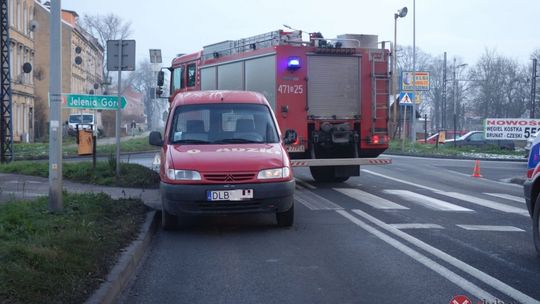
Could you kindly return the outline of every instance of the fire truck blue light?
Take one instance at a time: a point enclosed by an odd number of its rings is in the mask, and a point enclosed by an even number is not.
[[[296,57],[289,57],[288,62],[288,68],[291,69],[295,69],[300,68],[300,59]]]

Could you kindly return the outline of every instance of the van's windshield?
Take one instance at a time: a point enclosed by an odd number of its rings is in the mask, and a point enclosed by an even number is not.
[[[171,127],[170,138],[170,143],[209,144],[248,143],[275,143],[279,142],[278,133],[270,111],[267,106],[258,104],[229,103],[225,104],[202,104],[181,106],[176,109],[173,118]]]
[[[78,115],[70,115],[69,118],[69,123],[80,123],[78,124],[85,123],[89,124],[93,123],[93,115],[87,114],[80,114]]]

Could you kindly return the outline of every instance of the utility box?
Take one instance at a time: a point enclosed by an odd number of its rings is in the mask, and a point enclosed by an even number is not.
[[[78,132],[78,155],[89,155],[93,154],[94,139],[92,130],[85,130],[79,129]]]

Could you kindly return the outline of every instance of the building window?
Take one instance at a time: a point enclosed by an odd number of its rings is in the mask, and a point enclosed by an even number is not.
[[[22,131],[22,106],[23,105],[19,104],[17,106],[17,132],[15,132],[19,135],[21,135]]]
[[[23,78],[22,71],[22,64],[23,50],[23,46],[21,45],[20,44],[18,48],[17,61],[17,74],[16,72],[17,81],[22,82],[22,76]]]
[[[23,33],[26,35],[28,35],[28,12],[26,3],[24,3],[23,16],[23,29],[24,29]]]
[[[34,84],[33,76],[34,72],[34,68],[31,69],[33,70],[29,73],[30,84]],[[32,66],[33,68],[34,67],[34,53],[32,53],[34,52],[30,53],[30,62]]]
[[[9,0],[9,13],[8,17],[10,20],[10,25],[13,26],[15,25],[14,18],[15,18],[14,11],[14,0]]]
[[[10,50],[9,54],[10,58],[10,69],[9,71],[10,75],[10,79],[13,83],[14,68],[13,67],[14,57],[14,53],[16,49],[15,48],[15,43],[10,42]]]
[[[21,6],[20,1],[17,1],[17,30],[21,31]]]

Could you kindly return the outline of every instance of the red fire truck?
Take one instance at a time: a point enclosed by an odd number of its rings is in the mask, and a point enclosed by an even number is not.
[[[345,181],[351,176],[359,175],[359,165],[378,165],[392,163],[388,158],[376,158],[388,148],[389,90],[390,86],[389,63],[389,50],[379,46],[377,35],[344,34],[335,39],[326,39],[319,33],[309,33],[309,40],[303,40],[303,32],[278,30],[268,33],[234,41],[230,40],[206,46],[200,52],[175,57],[170,68],[170,102],[178,92],[205,90],[244,90],[260,92],[265,95],[275,111],[293,166],[309,166],[313,178],[318,181]],[[163,86],[163,72],[159,73],[158,86]]]

